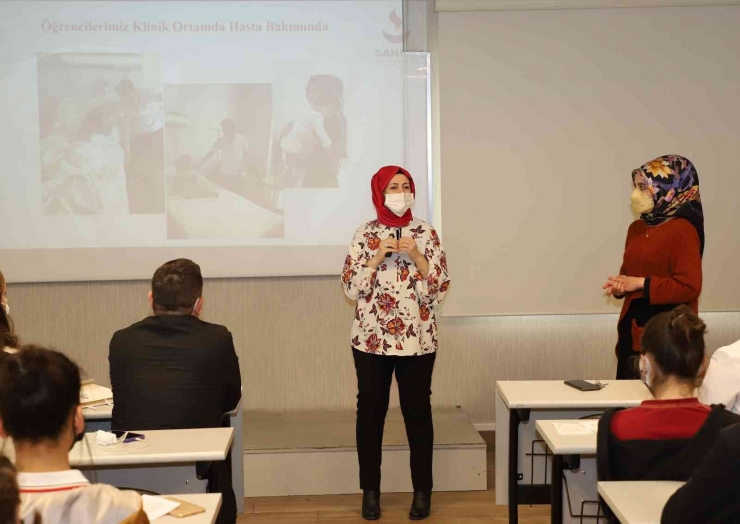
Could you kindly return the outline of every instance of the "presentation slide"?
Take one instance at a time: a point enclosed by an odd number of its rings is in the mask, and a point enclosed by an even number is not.
[[[29,281],[145,278],[169,256],[191,256],[219,262],[203,272],[208,276],[232,276],[339,273],[342,254],[358,225],[374,217],[369,188],[370,176],[384,164],[405,164],[407,152],[402,0],[359,1],[101,2],[0,2],[0,84],[3,164],[0,174],[0,217],[6,228],[0,240],[1,265],[12,281]],[[426,217],[427,174],[417,173],[417,216]]]

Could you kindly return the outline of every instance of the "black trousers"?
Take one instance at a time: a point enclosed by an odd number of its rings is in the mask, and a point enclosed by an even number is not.
[[[640,353],[633,351],[632,321],[631,317],[625,317],[620,323],[618,327],[617,360],[618,358],[616,380],[635,380],[640,379],[639,365],[638,362]]]
[[[436,353],[417,356],[385,356],[366,353],[353,349],[353,353],[358,382],[356,435],[360,472],[360,486],[362,490],[379,490],[381,478],[382,444],[386,414],[388,409],[392,377],[395,370],[399,394],[410,450],[410,465],[414,491],[431,491],[433,486],[432,469],[434,434],[430,399],[432,374]]]
[[[231,460],[233,449],[228,452],[225,461],[205,462],[200,462],[196,463],[196,470],[198,478],[207,480],[207,493],[220,493],[222,496],[222,502],[216,522],[216,524],[236,524],[237,512],[236,495],[233,489]],[[229,417],[225,416],[223,420],[223,427],[229,427]]]
[[[222,493],[222,504],[218,515],[217,524],[235,524],[237,516],[236,498],[232,484],[231,451],[229,451],[225,461],[214,462],[208,475],[208,493]]]

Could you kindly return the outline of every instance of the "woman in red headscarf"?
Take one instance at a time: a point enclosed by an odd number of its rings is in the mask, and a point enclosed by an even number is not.
[[[378,218],[359,227],[350,246],[342,275],[345,294],[357,302],[351,337],[351,342],[358,381],[357,442],[360,470],[360,485],[363,492],[362,514],[367,521],[380,518],[380,475],[383,431],[393,373],[395,372],[410,449],[410,457],[414,495],[410,513],[411,520],[420,520],[429,516],[432,485],[433,426],[430,400],[432,374],[438,342],[435,309],[442,301],[450,283],[445,254],[436,231],[428,224],[412,216],[415,188],[411,174],[397,166],[385,166],[375,174],[371,182],[373,201]]]

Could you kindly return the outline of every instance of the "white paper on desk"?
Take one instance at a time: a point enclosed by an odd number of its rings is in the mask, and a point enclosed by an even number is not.
[[[143,509],[150,521],[157,519],[166,515],[180,505],[181,503],[160,497],[147,495],[142,495]]]
[[[576,421],[572,422],[558,422],[552,423],[556,430],[561,435],[591,435],[597,433],[598,421]]]
[[[94,384],[90,384],[82,387],[80,391],[80,403],[84,404],[94,402],[99,402],[113,397],[112,390],[102,386]]]
[[[598,427],[599,419],[588,419],[586,420],[579,420],[579,423],[583,426],[588,428],[592,430],[593,434],[598,432]]]

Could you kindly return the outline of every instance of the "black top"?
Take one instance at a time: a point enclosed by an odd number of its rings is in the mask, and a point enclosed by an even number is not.
[[[224,413],[233,410],[239,403],[241,383],[238,359],[231,334],[225,327],[205,322],[191,315],[155,315],[147,318],[115,333],[110,343],[109,363],[114,402],[111,428],[119,430],[147,430],[221,427]]]
[[[740,522],[740,423],[722,431],[705,459],[690,477],[687,483],[670,498],[664,509],[661,521],[664,524],[692,524],[700,522],[704,524],[730,524]]]
[[[603,414],[599,422],[597,438],[597,475],[599,481],[638,480],[661,480],[686,481],[703,460],[711,447],[716,441],[721,430],[740,421],[740,416],[725,410],[723,405],[714,405],[711,412],[704,423],[692,438],[686,439],[651,440],[647,439],[621,440],[617,439],[611,430],[611,420],[614,413],[622,409],[610,409]]]

